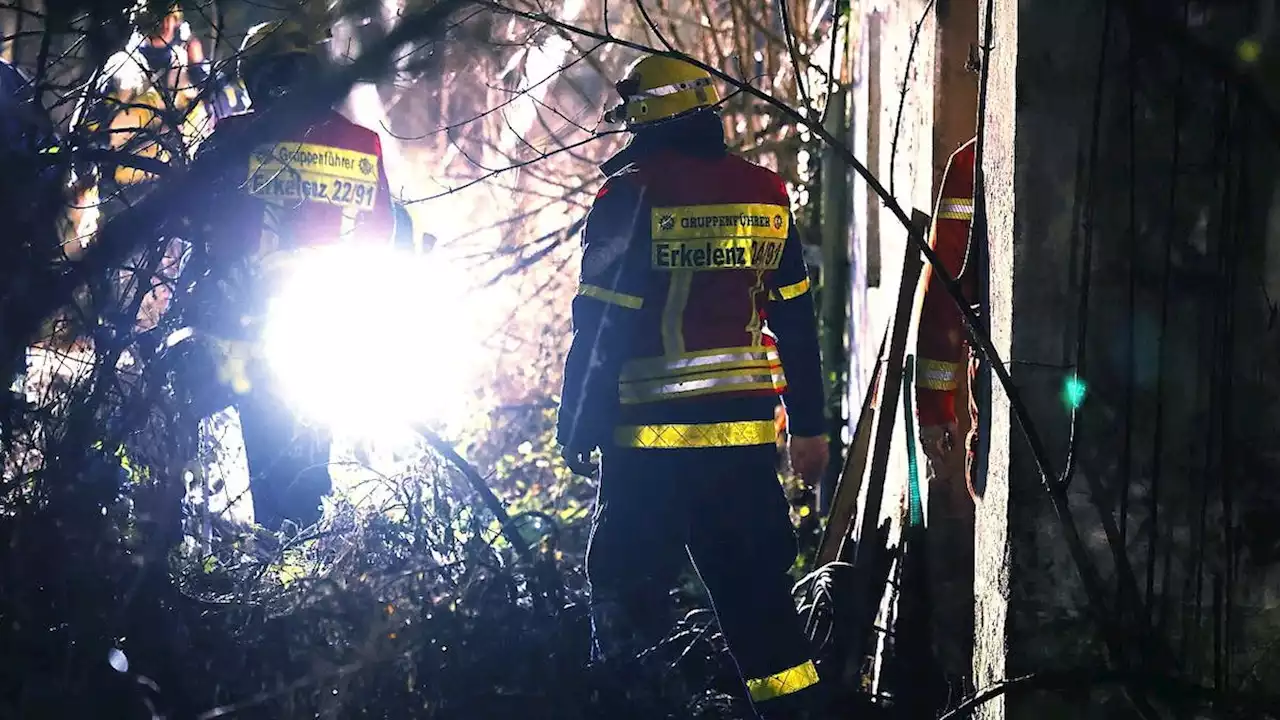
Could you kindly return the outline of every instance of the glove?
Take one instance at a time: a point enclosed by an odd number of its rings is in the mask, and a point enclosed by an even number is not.
[[[818,483],[826,469],[829,459],[829,441],[825,435],[808,437],[792,436],[789,441],[788,448],[790,463],[793,470],[809,485],[814,485]]]
[[[579,448],[564,447],[561,451],[561,457],[572,472],[576,475],[589,478],[594,477],[598,469],[598,464],[590,459],[594,448],[583,449]]]
[[[945,468],[949,457],[959,441],[959,433],[956,421],[952,421],[942,424],[921,427],[919,434],[920,444],[927,460],[930,477],[942,477],[946,475]]]

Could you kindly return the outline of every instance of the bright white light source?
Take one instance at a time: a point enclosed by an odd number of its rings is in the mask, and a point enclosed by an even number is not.
[[[466,349],[477,346],[469,335],[461,277],[433,256],[422,256],[389,247],[346,243],[299,252],[288,259],[271,300],[263,333],[263,346],[279,392],[296,412],[346,434],[371,438],[402,430],[408,423],[433,421],[454,413],[466,399],[475,362]]]
[[[118,672],[124,673],[128,671],[129,663],[125,654],[117,648],[112,648],[108,654],[108,662],[111,667]]]

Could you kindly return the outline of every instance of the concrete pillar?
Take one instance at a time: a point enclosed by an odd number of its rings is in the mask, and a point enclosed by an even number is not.
[[[1088,148],[1104,3],[1092,0],[1066,3],[994,0],[984,140],[984,163],[989,239],[990,333],[995,346],[1009,368],[1046,445],[1054,470],[1062,469],[1069,418],[1059,398],[1073,344],[1077,294],[1073,287],[1072,227],[1078,156]],[[974,678],[980,688],[1003,679],[1045,669],[1098,665],[1097,629],[1088,620],[1083,588],[1025,441],[1013,422],[1007,397],[993,378],[989,464],[985,493],[976,509]],[[1053,694],[1040,693],[996,699],[980,708],[979,718],[1091,718],[1087,698],[1072,700]],[[1071,506],[1078,512],[1088,504],[1082,497],[1084,480],[1073,483]],[[1096,516],[1090,516],[1087,533],[1096,536]]]

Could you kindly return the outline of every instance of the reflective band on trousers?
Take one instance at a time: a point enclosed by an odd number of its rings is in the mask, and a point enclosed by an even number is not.
[[[817,684],[819,679],[815,665],[811,660],[799,665],[763,678],[749,679],[746,683],[751,699],[757,702],[762,702],[797,692]]]
[[[619,427],[615,429],[615,442],[621,447],[644,449],[663,449],[729,447],[774,444],[777,438],[777,431],[773,420],[761,420],[698,424],[660,424]]]

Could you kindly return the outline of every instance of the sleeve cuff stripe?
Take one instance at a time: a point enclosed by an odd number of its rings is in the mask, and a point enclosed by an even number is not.
[[[577,295],[589,297],[611,304],[634,310],[642,309],[643,303],[643,297],[612,291],[598,286],[582,283],[579,287]]]
[[[954,197],[943,197],[939,203],[938,216],[939,219],[951,219],[968,220],[972,218],[974,207],[972,198]]]
[[[955,390],[958,386],[958,376],[960,369],[960,364],[926,359],[920,359],[918,366],[916,386],[921,388],[944,391]]]
[[[777,288],[771,295],[774,299],[787,300],[791,300],[804,294],[810,290],[811,286],[809,278],[807,276],[799,282]]]

